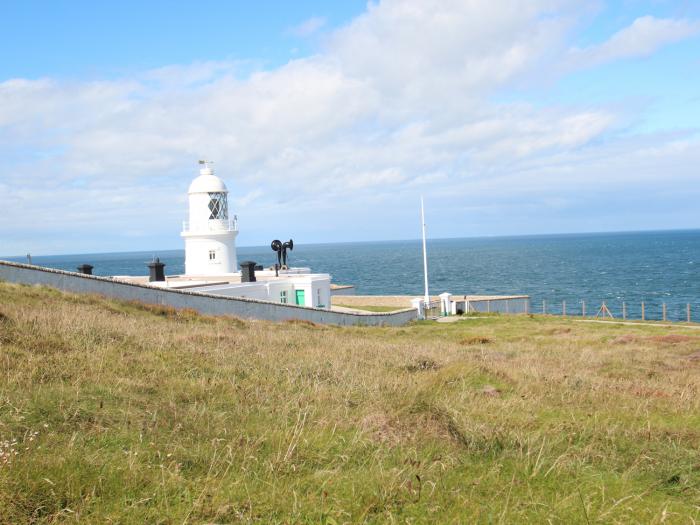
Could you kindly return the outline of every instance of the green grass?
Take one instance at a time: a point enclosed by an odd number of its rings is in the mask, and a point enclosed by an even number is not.
[[[580,323],[555,318],[497,316],[443,324],[423,322],[400,328],[341,328],[298,322],[274,323],[205,317],[191,312],[64,294],[49,289],[0,284],[0,523],[550,523],[693,523],[700,520],[700,333],[691,329]]]
[[[342,307],[371,312],[391,312],[404,309],[403,307],[391,306],[367,305],[352,305],[337,304],[333,305]]]

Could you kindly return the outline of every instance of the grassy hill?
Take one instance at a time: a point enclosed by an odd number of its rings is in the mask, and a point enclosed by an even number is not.
[[[700,330],[599,324],[540,317],[489,317],[448,324],[420,323],[402,328],[342,328],[290,322],[280,324],[205,317],[196,314],[0,283],[0,523],[318,523],[629,523],[693,523],[700,520]]]

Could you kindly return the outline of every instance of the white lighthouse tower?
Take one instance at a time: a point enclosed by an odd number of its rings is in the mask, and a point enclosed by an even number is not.
[[[188,190],[189,200],[189,220],[183,223],[183,230],[181,234],[185,241],[185,275],[204,276],[230,274],[238,271],[235,241],[238,232],[236,215],[229,219],[227,196],[228,191],[223,181],[215,175],[209,161],[198,161],[202,166],[199,176],[193,180]]]

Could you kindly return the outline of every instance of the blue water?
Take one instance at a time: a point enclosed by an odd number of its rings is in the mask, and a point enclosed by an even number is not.
[[[448,291],[455,294],[529,294],[532,298],[532,311],[541,312],[543,299],[548,313],[561,313],[563,300],[567,302],[567,313],[581,313],[581,300],[586,301],[587,313],[594,313],[604,300],[616,316],[621,314],[622,302],[626,302],[630,317],[640,317],[641,301],[646,302],[646,318],[660,320],[663,302],[667,304],[669,320],[685,319],[687,302],[692,304],[694,320],[700,320],[700,230],[686,231],[592,234],[428,240],[429,277],[432,294]],[[331,273],[335,283],[355,284],[357,294],[422,294],[423,286],[421,245],[419,240],[355,243],[296,245],[289,256],[291,266],[310,266],[313,271]],[[168,275],[184,272],[184,250],[52,256],[35,256],[32,263],[72,271],[81,263],[93,264],[95,275],[147,275],[147,263],[156,255],[165,263]],[[274,264],[276,255],[268,246],[238,248],[239,261],[250,259],[266,266]],[[26,258],[12,258],[23,263]]]

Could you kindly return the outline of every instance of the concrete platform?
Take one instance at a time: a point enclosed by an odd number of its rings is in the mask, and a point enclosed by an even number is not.
[[[407,308],[411,307],[411,300],[417,298],[422,298],[422,295],[358,295],[344,296],[332,296],[332,304],[341,304],[345,306],[393,306]],[[492,295],[451,295],[452,301],[501,301],[506,300],[529,299],[528,295],[506,295],[502,296]],[[439,301],[439,296],[434,295],[430,297],[431,302],[435,302]]]

